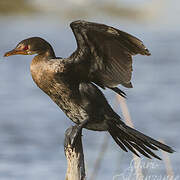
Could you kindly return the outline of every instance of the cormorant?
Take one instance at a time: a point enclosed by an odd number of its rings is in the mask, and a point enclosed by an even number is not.
[[[77,50],[68,58],[57,58],[51,45],[46,41],[39,37],[32,37],[22,41],[11,51],[7,52],[4,56],[9,56],[19,54],[28,55],[37,54],[32,61],[30,68],[32,77],[37,86],[47,94],[64,112],[73,122],[77,124],[78,129],[84,128],[97,131],[108,131],[117,144],[125,151],[128,149],[138,156],[139,156],[138,152],[149,158],[153,157],[160,159],[152,150],[156,150],[161,149],[170,153],[175,152],[172,148],[147,136],[136,130],[128,126],[122,121],[120,116],[114,112],[103,94],[97,86],[104,88],[109,88],[121,95],[125,97],[125,93],[116,87],[119,83],[127,88],[132,87],[131,81],[132,69],[132,56],[137,54],[150,55],[150,53],[140,40],[133,36],[127,33],[106,25],[78,20],[71,23],[70,25],[77,41]]]

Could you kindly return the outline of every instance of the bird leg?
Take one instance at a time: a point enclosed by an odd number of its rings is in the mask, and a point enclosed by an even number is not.
[[[74,132],[72,138],[71,136],[71,141],[72,147],[76,147],[75,146],[77,142],[78,138],[82,131],[82,128],[84,128],[88,122],[89,118],[83,121],[83,122],[79,124],[74,126]]]

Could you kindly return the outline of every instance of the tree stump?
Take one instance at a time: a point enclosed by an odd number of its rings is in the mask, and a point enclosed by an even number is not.
[[[67,129],[65,133],[64,148],[65,154],[67,161],[67,167],[66,176],[66,180],[85,180],[85,174],[84,157],[82,143],[81,137],[82,135],[82,131],[79,133],[78,134],[77,139],[73,138],[77,135],[77,127],[75,126],[71,126],[71,127]],[[74,140],[76,141],[74,144]]]

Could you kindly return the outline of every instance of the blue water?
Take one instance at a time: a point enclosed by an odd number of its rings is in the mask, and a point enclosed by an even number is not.
[[[36,15],[24,17],[18,16],[1,17],[0,20],[0,81],[0,180],[38,180],[42,179],[51,180],[55,180],[64,179],[66,170],[66,161],[63,148],[64,132],[69,126],[73,124],[53,102],[41,90],[37,88],[30,75],[29,66],[33,56],[14,56],[7,58],[2,57],[5,52],[15,47],[16,44],[23,39],[33,36],[39,36],[44,38],[50,42],[54,48],[57,56],[66,57],[70,55],[76,47],[75,40],[69,26],[70,21],[52,16],[47,17]],[[180,98],[179,94],[180,86],[180,69],[179,52],[180,32],[176,25],[170,27],[163,24],[165,23],[141,23],[119,18],[110,18],[104,19],[100,17],[93,20],[103,22],[131,33],[142,39],[153,55],[149,57],[139,56],[134,57],[133,69],[133,76],[132,80],[134,87],[133,89],[124,89],[128,96],[127,103],[134,124],[137,129],[157,139],[162,139],[168,144],[175,148],[177,152],[169,156],[171,160],[174,173],[177,178],[180,168],[179,148],[180,150],[179,131],[180,123],[179,119],[180,115]],[[132,154],[122,152],[114,142],[109,137],[109,145],[101,166],[98,179],[108,180],[119,174],[127,174],[126,169],[130,166],[132,159]],[[88,178],[91,173],[101,145],[106,133],[94,132],[83,130],[83,142],[87,172]],[[143,172],[148,176],[153,174],[165,176],[166,174],[164,162],[152,161],[158,168],[144,168]],[[112,91],[105,91],[106,96],[113,106],[115,95]],[[117,112],[121,114],[120,107],[115,107]],[[162,157],[162,153],[158,154]],[[144,158],[143,161],[148,162]]]

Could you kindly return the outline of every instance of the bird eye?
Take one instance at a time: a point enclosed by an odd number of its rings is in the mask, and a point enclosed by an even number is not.
[[[29,49],[28,48],[28,46],[26,46],[22,49],[25,50]]]

